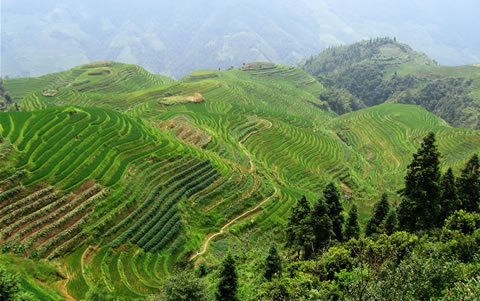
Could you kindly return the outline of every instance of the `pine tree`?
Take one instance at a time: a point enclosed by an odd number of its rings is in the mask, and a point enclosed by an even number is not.
[[[297,203],[297,204],[293,209],[286,228],[286,240],[287,246],[297,251],[299,257],[300,257],[302,250],[305,257],[308,258],[311,252],[313,239],[314,237],[312,228],[311,224],[310,211],[310,206],[308,202],[304,196]]]
[[[388,235],[391,235],[398,230],[398,219],[397,214],[395,209],[391,209],[388,214],[385,220],[383,228],[385,233]]]
[[[365,234],[368,236],[382,232],[382,225],[386,218],[389,212],[389,204],[387,198],[387,193],[382,193],[381,200],[377,202],[374,206],[372,217],[371,217],[366,226]]]
[[[237,276],[235,266],[235,262],[231,254],[228,252],[222,263],[219,278],[220,278],[216,294],[216,301],[233,301],[237,300],[236,295],[237,287],[238,285],[237,280]]]
[[[349,212],[349,214],[346,222],[345,231],[345,239],[348,240],[353,238],[358,239],[360,234],[360,227],[358,221],[358,212],[357,205],[353,204]]]
[[[329,217],[328,208],[325,202],[320,198],[315,204],[311,213],[311,223],[313,231],[314,237],[313,247],[314,251],[316,251],[327,246],[329,242],[335,234],[333,231],[333,227],[331,218]]]
[[[446,173],[442,176],[440,184],[441,188],[441,211],[439,223],[443,225],[443,221],[456,211],[460,209],[460,202],[459,202],[457,189],[455,181],[455,177],[451,168],[449,168]]]
[[[458,180],[458,194],[461,201],[461,208],[468,212],[479,212],[480,192],[480,166],[478,154],[474,154],[469,160],[462,171],[461,175]]]
[[[403,198],[399,208],[398,215],[400,226],[404,229],[410,231],[414,231],[422,229],[429,229],[437,224],[440,217],[440,179],[441,175],[440,170],[440,154],[436,145],[435,135],[432,131],[424,139],[418,151],[413,156],[412,162],[408,165],[405,180],[405,187],[403,191]]]
[[[343,213],[342,215],[343,209],[340,203],[340,194],[337,188],[333,182],[330,182],[323,191],[323,195],[328,209],[328,213],[332,221],[332,227],[334,234],[334,238],[339,241],[343,241],[343,235],[342,231],[344,220]]]
[[[280,274],[282,270],[282,262],[281,258],[278,253],[276,246],[273,243],[269,250],[268,254],[265,260],[265,270],[264,274],[265,278],[270,282],[275,275],[275,274],[280,275]]]

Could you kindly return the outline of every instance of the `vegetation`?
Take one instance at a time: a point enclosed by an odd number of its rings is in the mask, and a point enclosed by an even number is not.
[[[222,262],[222,267],[220,271],[219,277],[218,288],[215,296],[216,300],[220,301],[227,300],[237,300],[236,293],[238,284],[237,283],[237,276],[235,268],[235,262],[231,254],[229,252]]]
[[[21,112],[0,112],[0,226],[0,245],[8,271],[23,274],[18,286],[42,300],[79,299],[195,299],[290,300],[333,298],[356,299],[386,298],[382,293],[407,299],[413,296],[446,296],[447,287],[459,295],[463,288],[476,286],[477,219],[479,179],[476,154],[480,145],[479,130],[452,128],[442,119],[416,105],[383,103],[375,107],[363,100],[372,87],[382,87],[385,80],[399,82],[389,98],[399,96],[405,84],[421,88],[419,81],[391,68],[415,62],[434,70],[439,67],[393,42],[371,40],[370,47],[383,49],[376,59],[384,64],[380,77],[375,75],[365,91],[330,85],[326,77],[340,73],[327,66],[320,80],[295,67],[264,63],[254,63],[226,71],[201,70],[177,81],[152,74],[137,66],[110,62],[94,63],[37,78],[7,79],[3,85]],[[396,63],[387,59],[386,52],[403,53]],[[185,101],[185,97],[201,95],[202,101]],[[342,68],[356,62],[346,54],[347,63]],[[51,268],[44,279],[36,269],[43,271]],[[436,279],[435,268],[446,281]]]
[[[10,301],[20,301],[37,300],[36,298],[24,290],[19,284],[19,276],[8,272],[6,270],[3,266],[0,265],[0,294],[1,300]]]
[[[439,66],[423,54],[414,51],[407,45],[390,38],[376,38],[345,46],[330,47],[318,55],[310,58],[300,64],[302,69],[314,76],[328,88],[319,95],[320,99],[326,101],[334,112],[341,114],[367,107],[384,103],[398,103],[419,105],[447,121],[451,125],[456,127],[479,128],[478,117],[479,113],[478,96],[478,70],[472,66],[458,67],[449,67]]]

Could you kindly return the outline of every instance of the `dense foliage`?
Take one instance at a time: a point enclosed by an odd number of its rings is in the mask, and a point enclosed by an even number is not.
[[[457,202],[456,189],[460,189],[450,168],[442,175],[438,167],[440,154],[436,147],[435,135],[431,133],[424,138],[408,169],[405,179],[405,189],[401,192],[402,202],[398,208],[390,205],[385,193],[375,205],[365,229],[365,236],[360,236],[357,215],[357,207],[352,204],[345,226],[341,222],[343,242],[335,233],[331,217],[338,210],[344,214],[342,207],[337,205],[338,191],[332,182],[326,186],[321,197],[312,207],[305,197],[300,198],[293,209],[285,234],[286,243],[279,253],[275,245],[265,250],[263,258],[237,264],[252,272],[260,270],[263,277],[257,277],[255,281],[249,284],[250,293],[241,292],[244,300],[428,300],[434,298],[448,300],[474,300],[480,296],[478,281],[480,274],[480,214],[468,207],[462,207],[463,202]],[[471,170],[477,159],[475,154],[465,165],[462,176],[467,178],[465,170]],[[229,253],[220,268],[220,273],[224,273],[225,262],[231,262]],[[479,192],[480,186],[470,185],[472,193]],[[400,226],[407,231],[399,231],[398,213],[402,217]],[[407,206],[415,208],[405,214]],[[437,200],[427,203],[428,196]],[[476,199],[476,205],[480,204],[480,199]],[[421,221],[422,213],[426,218]],[[436,187],[439,191],[431,192]],[[219,280],[220,285],[225,280]]]
[[[0,267],[0,300],[7,301],[33,301],[37,299],[21,287],[19,283],[20,279],[19,275],[8,272],[1,264]]]
[[[321,53],[306,60],[300,64],[303,70],[318,78],[328,89],[320,94],[319,98],[327,102],[332,110],[340,114],[387,102],[419,105],[447,121],[452,126],[461,127],[480,128],[478,117],[480,110],[480,106],[472,97],[473,83],[472,78],[447,72],[443,74],[438,65],[423,54],[413,51],[409,46],[388,38],[376,38],[345,46],[331,47]]]

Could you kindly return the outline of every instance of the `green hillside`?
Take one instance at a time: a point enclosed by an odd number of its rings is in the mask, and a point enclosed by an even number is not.
[[[455,172],[480,148],[480,131],[452,128],[444,121],[419,106],[402,104],[383,104],[338,116],[319,96],[328,90],[319,81],[299,68],[268,63],[254,63],[226,71],[201,70],[177,81],[152,74],[137,66],[110,62],[100,62],[37,78],[7,79],[4,85],[22,112],[0,113],[1,154],[3,163],[0,168],[0,244],[4,250],[17,254],[0,257],[8,268],[28,275],[23,284],[42,300],[56,300],[60,294],[80,300],[97,283],[102,283],[113,294],[129,299],[140,299],[158,292],[166,276],[189,260],[217,264],[229,249],[249,260],[256,256],[258,241],[278,239],[295,202],[303,195],[316,200],[329,181],[334,180],[342,188],[342,204],[346,209],[358,204],[361,223],[365,222],[373,204],[382,192],[395,192],[402,188],[406,167],[424,135],[430,131],[437,133],[439,147],[443,155],[441,168],[453,167]],[[44,269],[47,262],[58,267],[60,276],[52,276],[46,281],[31,275],[25,264]]]
[[[423,54],[416,52],[406,45],[389,38],[377,38],[344,46],[332,47],[315,56],[303,61],[300,65],[302,69],[318,79],[328,88],[326,92],[320,94],[320,99],[326,101],[334,111],[340,114],[383,103],[399,103],[420,105],[448,122],[451,126],[479,129],[480,95],[480,70],[476,65],[466,66],[440,66]]]

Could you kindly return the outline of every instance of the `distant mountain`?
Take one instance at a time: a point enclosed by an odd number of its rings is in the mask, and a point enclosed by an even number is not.
[[[420,105],[447,121],[451,125],[457,127],[480,128],[480,88],[480,68],[474,65],[457,67],[441,66],[429,58],[425,54],[414,51],[410,46],[389,38],[376,38],[345,46],[331,47],[317,55],[303,61],[300,65],[303,70],[318,78],[328,89],[319,96],[321,100],[326,101],[333,110],[340,114],[383,103],[400,103]]]
[[[374,65],[384,69],[390,66],[397,66],[403,64],[410,64],[431,66],[437,64],[423,53],[416,52],[407,44],[397,42],[396,39],[386,38],[376,38],[358,42],[354,44],[329,48],[323,51],[318,56],[313,56],[301,63],[303,69],[309,73],[316,76],[333,74],[334,73],[340,73],[354,65]]]
[[[223,69],[253,61],[269,61],[282,64],[294,65],[304,58],[317,53],[331,45],[339,45],[374,36],[395,36],[428,53],[442,63],[451,64],[471,63],[480,61],[478,50],[480,43],[475,32],[476,4],[458,6],[454,15],[442,5],[432,0],[421,2],[410,0],[400,5],[373,0],[356,4],[346,0],[300,0],[295,2],[284,0],[260,1],[256,0],[166,1],[141,0],[137,1],[89,0],[79,1],[47,0],[37,1],[15,0],[2,0],[1,50],[2,56],[1,74],[12,77],[38,76],[43,74],[61,71],[93,61],[108,60],[137,64],[152,72],[178,78],[198,69]]]

